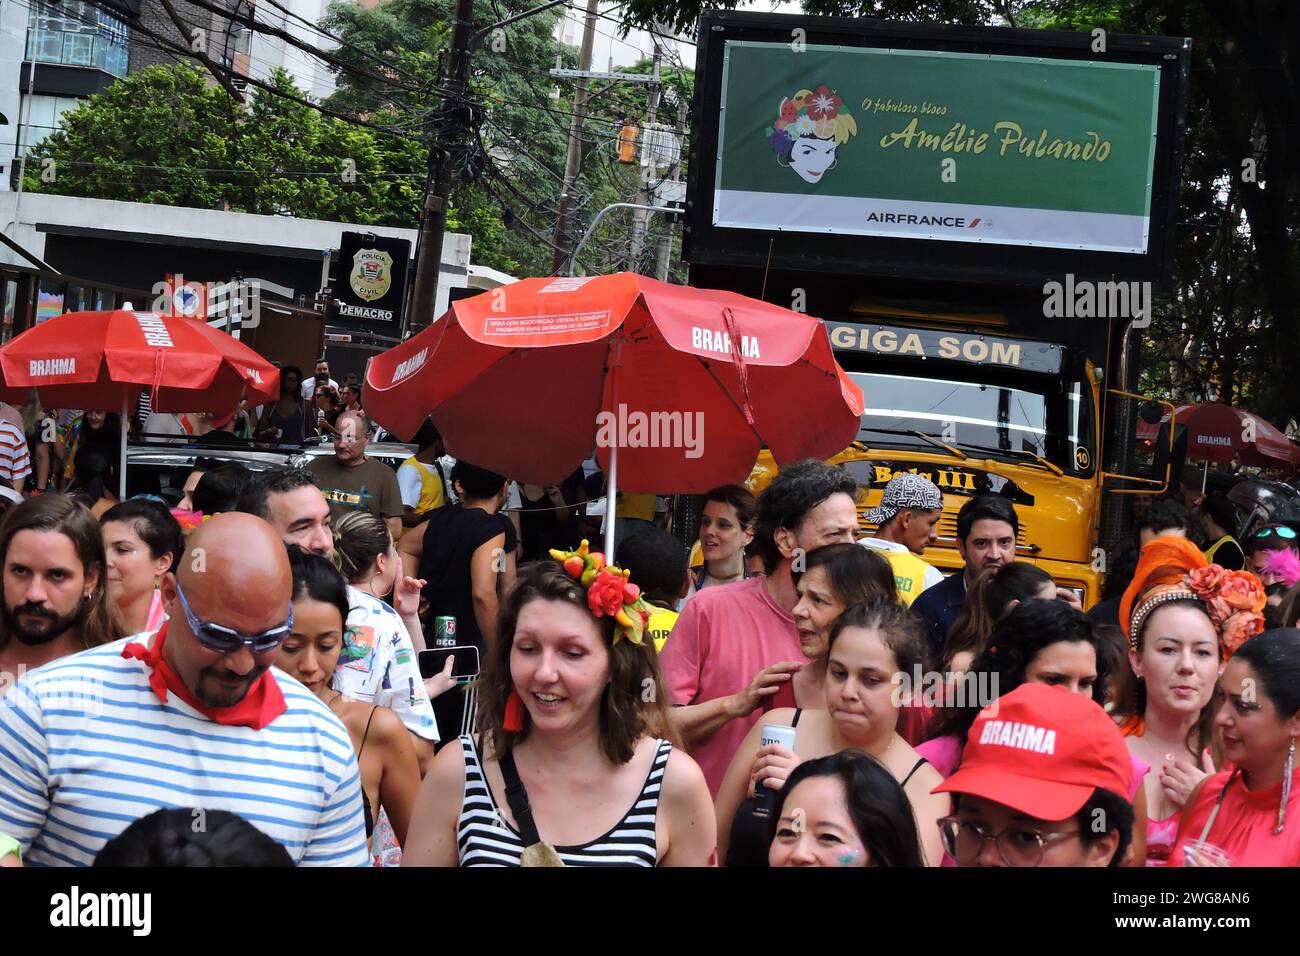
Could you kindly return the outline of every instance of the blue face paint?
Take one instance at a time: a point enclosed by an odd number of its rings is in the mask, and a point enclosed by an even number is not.
[[[841,853],[838,858],[839,864],[845,866],[854,865],[859,857],[860,850],[854,848],[850,848]]]

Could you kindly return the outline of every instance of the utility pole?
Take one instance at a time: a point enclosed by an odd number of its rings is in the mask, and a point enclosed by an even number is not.
[[[552,272],[557,274],[563,266],[566,258],[564,251],[568,248],[568,213],[579,170],[581,158],[582,129],[586,110],[589,78],[581,75],[577,81],[569,137],[563,187],[558,203]],[[588,0],[580,52],[580,72],[591,71],[596,20],[598,13],[598,0]]]
[[[461,156],[462,138],[475,122],[474,109],[466,100],[471,55],[483,38],[512,24],[558,6],[567,4],[570,0],[548,0],[540,5],[491,24],[475,32],[472,25],[473,0],[457,0],[443,100],[431,116],[429,157],[425,199],[417,241],[416,274],[412,284],[404,331],[416,332],[433,322],[453,175],[453,160]],[[592,11],[597,0],[592,0]]]
[[[452,157],[461,133],[470,123],[460,123],[468,81],[473,7],[473,0],[457,0],[456,15],[452,32],[447,85],[442,102],[434,114],[428,165],[428,178],[419,234],[415,281],[405,325],[414,333],[433,322],[452,180]]]
[[[656,178],[658,169],[656,159],[647,148],[651,141],[651,136],[657,121],[657,111],[661,92],[660,73],[660,47],[655,39],[653,61],[653,78],[648,91],[648,105],[646,119],[642,127],[639,182],[635,203],[641,206],[652,204],[651,181]],[[648,214],[644,209],[636,209],[633,213],[629,254],[631,271],[638,272],[647,228]]]
[[[669,276],[671,253],[675,229],[671,219],[666,219],[657,250],[655,276],[662,281],[667,281]],[[678,104],[676,131],[680,143],[674,179],[680,180],[682,159],[685,155],[684,140],[688,106],[683,97]]]

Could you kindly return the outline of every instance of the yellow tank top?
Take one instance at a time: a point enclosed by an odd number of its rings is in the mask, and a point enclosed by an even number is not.
[[[656,652],[660,652],[664,644],[676,623],[679,616],[678,612],[667,609],[657,608],[651,613],[648,625],[649,634],[654,641]]]
[[[403,464],[413,466],[420,475],[421,485],[419,501],[415,510],[418,515],[443,506],[446,502],[443,484],[437,471],[429,468],[413,456],[404,461]]]
[[[925,578],[929,565],[909,551],[881,550],[877,552],[886,558],[892,566],[899,598],[909,607],[925,588]]]

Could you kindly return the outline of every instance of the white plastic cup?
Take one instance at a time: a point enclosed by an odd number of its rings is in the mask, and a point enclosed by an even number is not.
[[[773,744],[779,744],[793,751],[796,739],[796,730],[793,726],[764,724],[762,728],[760,738],[760,748]],[[779,791],[766,786],[765,781],[760,781],[756,787],[754,814],[768,818],[774,810]]]

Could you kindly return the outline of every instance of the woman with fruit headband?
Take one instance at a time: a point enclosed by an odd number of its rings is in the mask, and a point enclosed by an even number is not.
[[[838,94],[823,84],[815,90],[803,89],[781,103],[777,118],[768,131],[768,143],[777,154],[778,164],[788,166],[807,182],[816,184],[837,162],[836,150],[858,132],[856,122],[845,110]]]
[[[625,572],[613,567],[594,568],[587,547],[562,554],[570,570],[550,561],[526,564],[503,605],[479,686],[478,734],[441,749],[423,783],[403,860],[403,865],[698,866],[713,862],[716,840],[712,806],[705,777],[691,758],[671,743],[665,691],[646,624],[648,609]]]
[[[1148,809],[1146,843],[1146,865],[1164,865],[1174,845],[1183,809],[1195,788],[1216,770],[1213,752],[1216,688],[1228,657],[1249,638],[1263,630],[1264,589],[1251,572],[1228,570],[1207,563],[1200,550],[1182,536],[1156,538],[1144,547],[1134,577],[1121,600],[1119,614],[1129,641],[1130,678],[1117,695],[1116,714],[1124,717],[1121,727],[1131,754],[1154,770],[1144,778]]]

